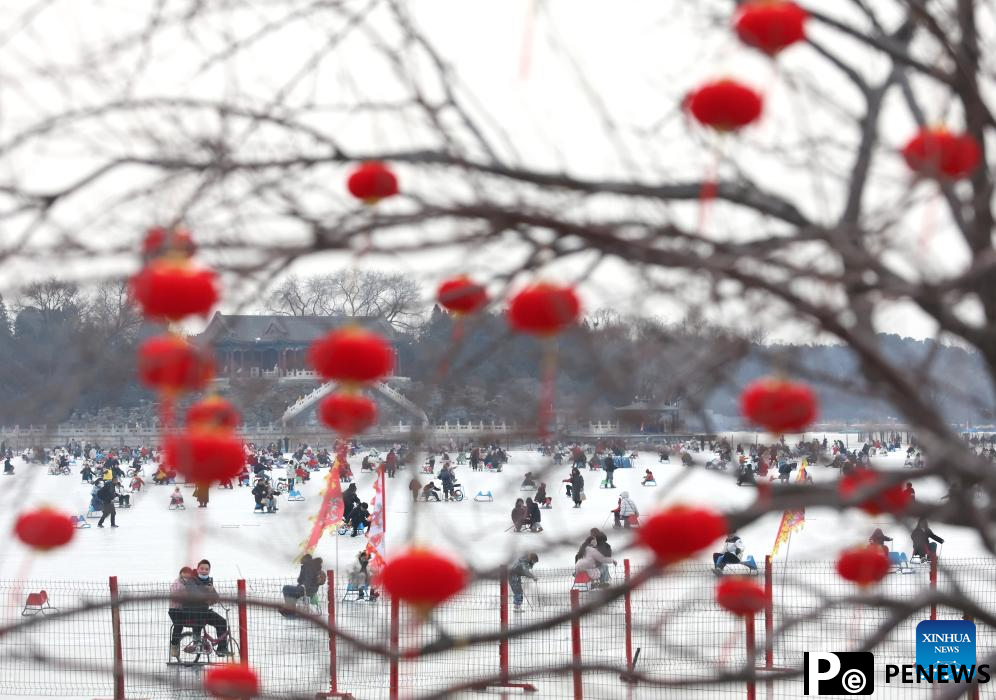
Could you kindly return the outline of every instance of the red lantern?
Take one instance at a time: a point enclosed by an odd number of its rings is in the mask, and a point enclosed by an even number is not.
[[[241,699],[257,697],[260,693],[260,686],[257,674],[251,667],[235,664],[211,665],[204,676],[204,689],[211,697],[220,698],[236,698]]]
[[[895,514],[903,511],[909,506],[910,498],[900,483],[882,490],[882,477],[880,473],[865,469],[858,469],[844,476],[839,483],[839,492],[842,499],[851,499],[858,492],[878,488],[879,493],[858,505],[862,510],[871,515],[879,515],[885,513]]]
[[[72,540],[76,529],[74,519],[70,516],[48,507],[44,507],[23,513],[17,518],[14,528],[15,535],[26,545],[35,549],[44,551],[63,546]]]
[[[362,164],[350,174],[347,184],[349,192],[355,197],[370,205],[375,204],[381,200],[398,194],[399,190],[396,176],[385,164],[375,161],[370,161]]]
[[[208,357],[182,338],[172,335],[161,335],[146,340],[139,348],[138,370],[140,379],[146,385],[159,391],[176,393],[203,389],[211,380],[214,373],[213,361]]]
[[[394,367],[394,353],[389,343],[379,335],[361,328],[352,326],[333,331],[312,343],[309,350],[309,361],[322,377],[328,380],[350,383],[365,383],[379,380],[391,373]]]
[[[381,573],[381,583],[391,596],[409,604],[424,613],[448,599],[465,588],[468,576],[466,570],[459,564],[446,557],[426,549],[412,548],[390,559]]]
[[[538,283],[526,288],[512,298],[507,312],[510,325],[516,330],[534,335],[547,336],[559,333],[576,322],[580,314],[580,301],[574,289],[569,286],[560,286],[548,283]]]
[[[639,542],[653,551],[661,563],[667,564],[675,563],[691,556],[713,543],[727,532],[727,523],[723,516],[710,510],[679,505],[658,513],[644,521],[637,533]]]
[[[437,290],[437,298],[440,304],[452,313],[461,314],[473,314],[484,308],[488,302],[487,292],[483,286],[474,282],[466,276],[459,276],[442,282]]]
[[[188,428],[195,428],[199,430],[213,430],[225,432],[234,432],[238,427],[242,417],[232,404],[218,396],[210,396],[190,406],[186,414],[186,421]]]
[[[153,227],[147,232],[142,244],[143,255],[147,260],[168,255],[180,258],[190,258],[196,251],[196,247],[193,241],[191,233],[187,230],[182,228],[167,229],[162,227]]]
[[[320,421],[344,436],[354,436],[364,431],[375,423],[377,419],[377,408],[375,402],[365,396],[353,394],[332,394],[322,400],[317,411]]]
[[[860,546],[844,551],[840,556],[837,562],[837,570],[842,578],[862,586],[868,586],[878,582],[888,574],[890,567],[889,558],[880,546]]]
[[[758,612],[764,608],[767,600],[764,588],[746,579],[730,577],[722,580],[716,587],[716,600],[721,607],[737,615],[744,616]]]
[[[201,484],[220,482],[236,477],[245,465],[245,454],[242,441],[230,435],[211,431],[189,430],[184,433],[168,437],[164,446],[164,461],[189,481]]]
[[[187,260],[172,260],[165,259],[153,261],[130,280],[130,289],[133,297],[140,306],[145,318],[177,321],[192,315],[207,315],[218,300],[215,273],[209,269],[199,267]]]
[[[924,177],[958,179],[967,177],[973,173],[980,164],[982,158],[981,147],[971,135],[966,134],[956,135],[942,127],[920,129],[902,150],[903,157],[911,170]]]
[[[763,427],[770,433],[797,432],[803,430],[814,421],[818,413],[818,402],[814,393],[807,385],[774,378],[765,378],[752,383],[745,388],[740,398],[740,411],[750,421]]]
[[[760,118],[763,108],[763,99],[761,95],[749,87],[735,81],[726,79],[706,84],[686,96],[686,107],[697,121],[706,126],[722,132],[736,131],[752,123]]]
[[[741,5],[735,19],[735,28],[739,37],[745,44],[759,49],[770,56],[774,56],[787,47],[806,38],[805,24],[808,17],[807,12],[794,3],[775,0],[752,0]]]

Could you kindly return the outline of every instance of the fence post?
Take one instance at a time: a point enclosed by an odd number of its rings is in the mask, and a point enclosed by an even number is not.
[[[239,648],[240,664],[244,666],[249,666],[249,661],[248,628],[247,619],[247,607],[246,600],[247,596],[246,587],[246,581],[240,578],[237,582],[238,618],[239,620]]]
[[[577,611],[579,607],[579,591],[571,589],[570,594],[570,603],[573,616],[571,622],[572,654],[572,661],[574,666],[573,675],[573,682],[574,700],[583,700],[583,686],[581,666],[582,660],[582,654],[581,631],[580,620],[577,616]]]
[[[501,635],[499,643],[499,670],[500,682],[503,686],[509,682],[509,644],[507,636],[508,628],[508,570],[506,566],[502,566],[500,572],[500,631]]]
[[[756,651],[755,630],[755,624],[754,613],[748,613],[745,617],[745,626],[747,669],[750,675],[747,681],[747,700],[756,700],[756,687],[754,678],[755,668],[755,664],[754,660]]]
[[[125,700],[125,683],[121,634],[121,628],[120,609],[118,604],[119,594],[117,576],[109,576],[110,595],[112,603],[111,612],[112,629],[114,653],[114,664],[113,668],[114,684],[114,700]]]
[[[769,671],[773,669],[773,647],[774,643],[773,634],[773,576],[771,556],[766,554],[764,575],[765,601],[764,617],[765,633],[765,669]],[[766,694],[769,699],[773,696],[773,683],[770,678],[765,681]]]
[[[930,589],[932,594],[936,594],[937,590],[937,576],[938,572],[937,567],[937,558],[936,554],[931,554],[929,558],[930,567],[929,580]],[[936,601],[931,603],[930,618],[932,620],[937,620],[937,608]]]
[[[390,700],[398,700],[399,694],[399,670],[398,666],[399,642],[399,603],[397,598],[392,595],[390,606],[390,653],[391,651],[389,682],[389,694]]]
[[[329,654],[330,664],[329,668],[330,678],[330,694],[338,694],[337,681],[336,614],[335,607],[336,592],[334,582],[335,571],[330,569],[327,573],[328,603]]]
[[[624,560],[624,578],[627,588],[624,599],[625,639],[625,646],[626,664],[627,672],[632,673],[634,669],[633,668],[632,637],[632,619],[631,592],[628,587],[631,574],[630,561],[628,558]]]

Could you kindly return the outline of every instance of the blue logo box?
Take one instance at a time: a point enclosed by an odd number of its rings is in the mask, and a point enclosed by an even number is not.
[[[925,668],[932,665],[936,668],[941,665],[970,667],[976,665],[976,627],[973,621],[962,620],[930,620],[920,622],[916,628],[916,664]]]

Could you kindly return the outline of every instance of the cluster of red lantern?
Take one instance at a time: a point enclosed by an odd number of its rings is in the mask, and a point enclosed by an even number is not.
[[[437,301],[444,308],[456,315],[467,315],[476,313],[483,309],[488,303],[488,295],[484,286],[475,282],[465,275],[461,275],[441,282],[437,290]]]
[[[909,168],[920,176],[938,179],[956,180],[968,177],[976,170],[981,162],[982,154],[979,144],[970,134],[954,134],[943,128],[921,128],[902,150],[902,154]]]
[[[708,509],[678,505],[657,513],[644,521],[637,534],[638,541],[653,552],[661,564],[673,564],[694,555],[725,535],[727,531],[727,522],[723,516]]]
[[[74,519],[70,516],[48,507],[43,507],[19,515],[15,522],[14,529],[15,536],[24,544],[37,550],[45,551],[63,546],[71,541],[76,531]]]
[[[803,430],[815,420],[818,414],[818,401],[812,389],[806,384],[774,378],[765,378],[751,383],[745,388],[740,397],[740,408],[742,415],[754,424],[762,426],[769,432],[774,433],[797,432]]]
[[[238,427],[241,421],[241,416],[237,409],[228,401],[218,396],[210,396],[191,405],[188,409],[186,415],[186,423],[188,428],[206,431],[223,432],[233,433]]]
[[[203,684],[205,690],[211,697],[243,700],[256,697],[260,694],[260,683],[255,670],[248,666],[235,664],[212,665],[204,676]]]
[[[381,584],[390,595],[411,606],[423,615],[464,589],[468,582],[468,573],[463,566],[449,558],[427,549],[415,547],[402,552],[388,560],[380,575]]]
[[[369,398],[357,393],[359,387],[382,379],[390,374],[394,367],[394,353],[389,343],[380,335],[359,327],[352,326],[335,330],[314,342],[309,349],[309,362],[326,381],[336,381],[344,386],[344,391],[328,396],[319,405],[318,414],[323,423],[346,436],[354,435],[373,425],[377,418],[376,404]]]
[[[868,469],[858,469],[843,477],[839,483],[839,493],[841,498],[850,500],[860,491],[874,490],[879,492],[858,505],[861,509],[870,515],[895,514],[905,511],[909,506],[911,502],[910,496],[900,484],[884,487],[883,475]]]
[[[870,586],[880,581],[888,574],[890,567],[889,558],[880,546],[873,545],[871,546],[861,546],[845,550],[838,559],[836,567],[841,577],[860,586]]]
[[[153,320],[178,321],[193,315],[207,315],[218,300],[218,293],[216,275],[212,270],[198,266],[186,258],[174,259],[153,260],[141,271],[131,279],[130,288],[132,296],[139,305],[145,318]]]
[[[511,299],[507,313],[508,320],[512,328],[521,332],[539,336],[551,336],[559,333],[576,323],[580,315],[581,307],[580,300],[574,288],[570,286],[541,282],[532,285],[522,290]]]
[[[347,187],[351,195],[369,205],[373,205],[384,199],[398,194],[399,190],[396,176],[390,168],[380,161],[369,161],[363,163],[350,174],[347,181]]]
[[[176,394],[199,390],[207,386],[214,375],[214,363],[212,358],[183,338],[173,335],[161,335],[149,339],[142,343],[138,351],[138,370],[139,378],[146,386],[166,394]]]
[[[765,590],[758,585],[747,579],[739,577],[724,578],[717,586],[715,592],[717,604],[724,609],[736,615],[745,616],[753,614],[763,609],[767,601]]]

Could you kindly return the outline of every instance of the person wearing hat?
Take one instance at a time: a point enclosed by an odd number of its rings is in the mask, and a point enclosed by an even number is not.
[[[528,553],[518,559],[514,566],[509,570],[509,586],[513,592],[513,609],[517,612],[521,612],[521,607],[523,600],[523,596],[522,577],[524,576],[536,581],[537,577],[532,572],[532,568],[538,561],[538,557],[536,553]]]

